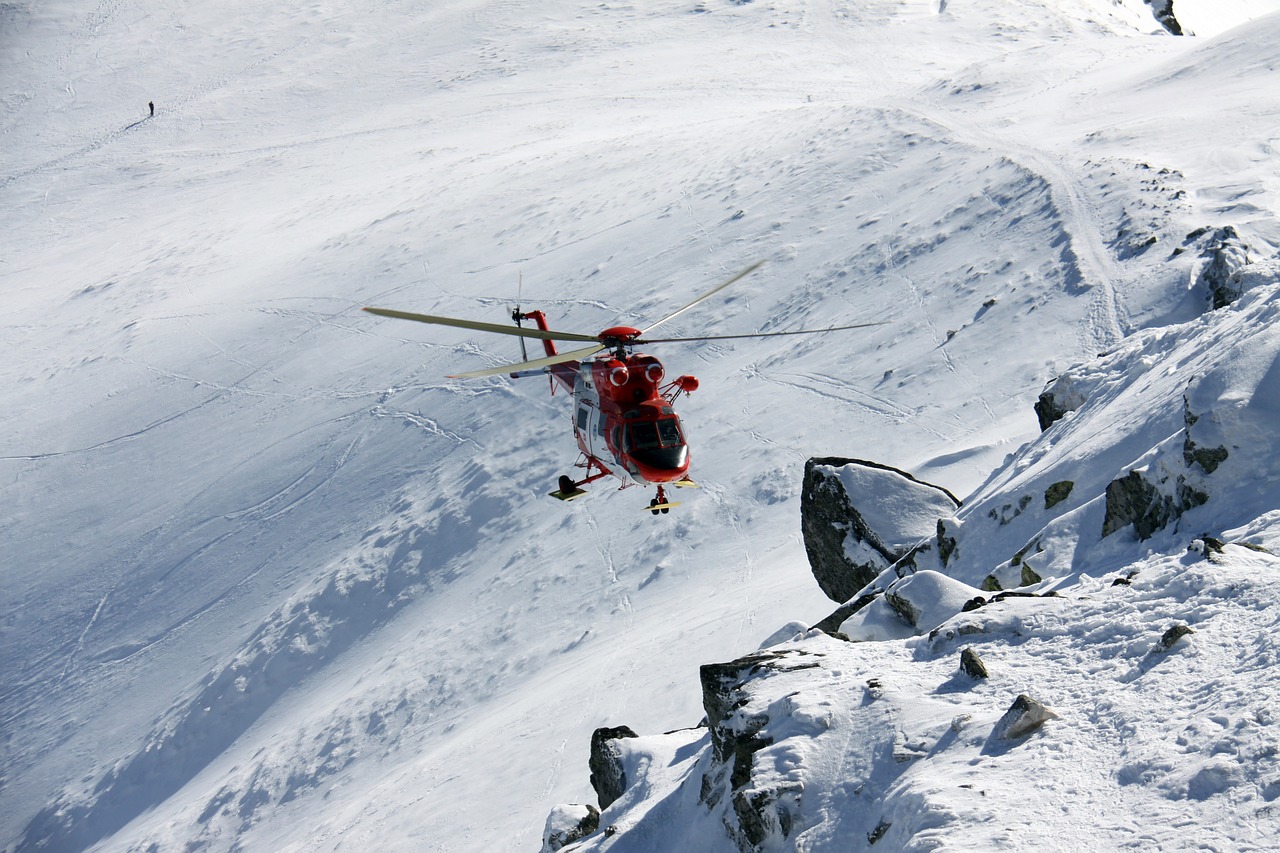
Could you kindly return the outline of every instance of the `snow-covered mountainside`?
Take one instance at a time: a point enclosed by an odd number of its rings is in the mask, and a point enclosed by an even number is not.
[[[954,516],[938,519],[939,528],[812,630],[800,623],[784,627],[753,654],[701,668],[702,724],[656,737],[612,731],[593,745],[593,786],[605,811],[562,805],[548,820],[545,849],[604,850],[788,850],[1197,849],[1266,850],[1280,837],[1280,716],[1280,640],[1280,447],[1280,262],[1242,267],[1235,280],[1255,283],[1237,302],[1197,321],[1137,333],[1108,356],[1068,373],[1047,393],[1068,388],[1079,406],[1016,454]],[[854,518],[892,492],[866,487],[866,477],[844,476]]]
[[[1169,847],[1265,848],[1276,828],[1276,590],[1277,293],[1280,1],[1177,0],[1184,37],[1173,37],[1141,0],[804,0],[392,2],[331,6],[82,2],[0,4],[0,284],[6,303],[0,333],[0,844],[6,849],[533,850],[587,812],[592,732],[625,725],[642,737],[609,740],[625,785],[579,848],[653,851]],[[655,354],[702,385],[681,407],[701,488],[667,517],[642,512],[650,495],[600,484],[571,505],[545,497],[575,460],[567,402],[538,379],[447,380],[516,356],[511,340],[387,321],[358,311],[363,304],[505,322],[516,299],[583,333],[659,317],[758,258],[763,269],[668,326],[673,336],[883,323],[854,333],[668,346]],[[863,607],[837,615],[808,568],[799,512],[806,460],[841,455],[897,467],[964,499],[944,524],[956,542],[877,578]],[[1024,692],[1057,716],[1014,738],[998,720]],[[942,623],[908,625],[889,600],[912,602]],[[986,680],[956,673],[964,646],[986,661]]]

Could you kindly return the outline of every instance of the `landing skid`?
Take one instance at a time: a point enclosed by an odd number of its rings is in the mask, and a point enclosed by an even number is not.
[[[549,493],[550,496],[562,501],[570,501],[588,493],[580,487],[609,475],[609,471],[593,460],[589,460],[586,466],[590,475],[583,480],[577,481],[567,475],[563,475],[559,478],[557,490]],[[599,473],[590,474],[591,467],[598,467]]]
[[[557,490],[549,493],[550,496],[559,500],[567,502],[587,494],[586,490],[580,489],[575,487],[567,492],[563,490]]]
[[[657,490],[657,496],[652,499],[647,509],[655,516],[668,513],[672,507],[678,506],[680,502],[672,502],[667,500],[663,485],[658,485]]]

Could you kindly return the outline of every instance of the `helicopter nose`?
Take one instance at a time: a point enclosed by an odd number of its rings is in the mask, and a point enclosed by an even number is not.
[[[674,446],[648,448],[634,450],[628,455],[637,472],[645,481],[654,483],[674,482],[683,478],[689,467],[689,454],[687,445],[682,444]]]

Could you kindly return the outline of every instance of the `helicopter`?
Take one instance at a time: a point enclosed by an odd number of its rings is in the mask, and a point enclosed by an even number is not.
[[[450,375],[456,380],[505,375],[516,378],[549,374],[552,396],[559,385],[573,394],[573,431],[581,454],[574,466],[584,471],[580,479],[561,474],[551,497],[568,502],[586,494],[585,486],[611,475],[621,481],[620,490],[636,485],[657,487],[647,508],[654,516],[667,513],[680,502],[669,500],[666,489],[698,486],[688,475],[691,458],[684,427],[673,406],[680,397],[699,389],[698,379],[686,374],[665,382],[666,371],[660,360],[635,348],[652,344],[791,336],[879,326],[877,322],[810,330],[684,337],[649,337],[649,333],[759,269],[765,261],[758,260],[682,307],[646,327],[612,326],[594,335],[550,330],[542,310],[524,312],[517,306],[511,314],[514,326],[365,306],[364,311],[385,317],[521,337],[522,362]],[[529,359],[524,339],[541,339],[546,356]],[[590,345],[560,353],[555,342]],[[532,320],[533,328],[522,324]]]

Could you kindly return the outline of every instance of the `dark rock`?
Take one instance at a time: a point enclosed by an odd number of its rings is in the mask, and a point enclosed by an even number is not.
[[[939,519],[937,523],[936,539],[939,553],[939,557],[944,567],[947,566],[957,547],[957,538],[953,536],[947,536],[945,524],[943,520]]]
[[[903,556],[888,549],[863,523],[838,479],[825,476],[815,470],[815,466],[824,465],[840,466],[855,461],[835,458],[809,459],[806,464],[801,499],[801,526],[806,551],[813,574],[823,592],[834,601],[845,602],[874,579],[883,569]],[[857,541],[866,542],[869,552],[880,554],[880,561],[855,562],[846,555],[845,540],[851,536]]]
[[[1242,292],[1237,272],[1249,263],[1249,247],[1240,238],[1233,226],[1226,226],[1215,231],[1201,255],[1208,260],[1200,272],[1196,283],[1203,284],[1207,292],[1207,299],[1212,310],[1223,308],[1238,299]]]
[[[840,626],[852,616],[879,598],[883,591],[874,591],[863,595],[853,601],[847,602],[839,607],[829,615],[814,625],[814,629],[821,630],[834,636],[843,636],[839,630]]]
[[[1189,552],[1200,554],[1211,562],[1218,562],[1218,558],[1224,553],[1225,543],[1218,539],[1206,535],[1194,539],[1188,547]]]
[[[892,824],[882,820],[867,836],[869,845],[874,845],[881,839],[891,826]]]
[[[1178,36],[1183,35],[1183,30],[1174,13],[1173,0],[1145,0],[1151,8],[1155,18],[1170,34]]]
[[[960,666],[961,670],[967,675],[975,680],[988,678],[988,672],[983,662],[978,654],[971,647],[967,647],[961,652]]]
[[[1106,508],[1102,533],[1103,538],[1130,524],[1134,524],[1149,515],[1154,504],[1158,502],[1159,495],[1156,489],[1150,484],[1136,471],[1131,471],[1125,477],[1112,481],[1106,488]]]
[[[625,792],[627,785],[622,759],[622,751],[614,741],[624,738],[634,738],[638,735],[627,726],[610,728],[597,728],[592,736],[589,761],[591,786],[595,789],[602,810],[607,808]]]
[[[1208,495],[1190,485],[1181,475],[1171,484],[1172,494],[1163,492],[1147,480],[1137,471],[1131,471],[1126,476],[1111,482],[1107,487],[1105,495],[1106,503],[1102,534],[1103,538],[1132,523],[1139,540],[1146,540],[1187,511],[1208,501]]]
[[[1159,642],[1159,646],[1161,650],[1166,651],[1170,649],[1183,637],[1195,633],[1195,630],[1184,624],[1175,624],[1165,631]]]
[[[788,837],[793,827],[793,801],[798,801],[803,787],[797,783],[774,784],[763,788],[751,784],[754,755],[774,742],[764,730],[771,722],[767,714],[746,712],[751,699],[747,684],[771,670],[789,671],[818,665],[814,663],[793,659],[802,652],[765,650],[728,663],[703,665],[700,669],[704,708],[709,728],[713,761],[701,779],[699,800],[710,809],[724,801],[727,793],[731,812],[724,817],[726,831],[744,853],[758,850],[769,838]]]
[[[1010,598],[1062,598],[1061,594],[1054,589],[1044,593],[1038,593],[1020,590],[1000,591],[994,576],[989,575],[987,579],[993,587],[990,591],[996,593],[989,598],[978,596],[966,602],[962,608],[961,612],[970,612],[991,604],[995,604]],[[930,633],[931,638],[937,634],[937,629]]]
[[[1046,510],[1050,509],[1067,499],[1070,495],[1074,487],[1074,482],[1068,480],[1057,482],[1051,485],[1045,492],[1044,497]]]
[[[1193,465],[1199,465],[1206,474],[1212,474],[1222,462],[1230,456],[1225,446],[1213,448],[1198,447],[1191,437],[1192,428],[1199,420],[1199,416],[1194,414],[1190,408],[1190,402],[1184,394],[1184,439],[1183,456],[1185,464],[1189,468]]]
[[[1039,728],[1047,720],[1059,718],[1057,714],[1036,700],[1025,694],[1020,694],[1011,706],[993,728],[992,737],[997,740],[1012,740],[1020,738]]]
[[[920,611],[909,598],[896,594],[892,588],[885,592],[885,601],[907,624],[914,627],[918,625]]]
[[[1069,412],[1074,410],[1075,406],[1067,404],[1057,398],[1051,390],[1045,389],[1040,395],[1033,407],[1036,414],[1041,431],[1045,431],[1054,423],[1062,418]]]
[[[1007,503],[998,508],[993,508],[988,511],[988,517],[997,522],[1002,526],[1009,524],[1024,512],[1033,500],[1033,495],[1022,495],[1016,503]]]

